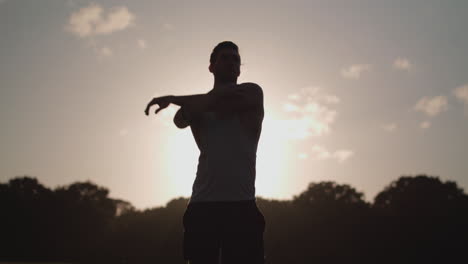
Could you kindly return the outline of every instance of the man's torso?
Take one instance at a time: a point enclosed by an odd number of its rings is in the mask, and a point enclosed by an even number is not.
[[[191,202],[226,201],[255,200],[255,175],[256,153],[261,130],[264,113],[263,104],[255,109],[247,111],[230,113],[206,112],[201,115],[191,123],[192,133],[200,150],[200,154],[196,178],[193,186]]]

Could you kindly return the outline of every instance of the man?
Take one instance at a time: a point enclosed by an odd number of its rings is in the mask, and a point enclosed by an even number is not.
[[[256,153],[264,115],[262,88],[254,83],[236,84],[240,73],[241,61],[237,45],[229,41],[218,43],[211,54],[209,70],[214,76],[214,88],[206,94],[183,96],[166,96],[154,98],[148,105],[145,111],[147,116],[151,106],[155,104],[159,106],[155,114],[172,103],[181,106],[174,118],[175,125],[179,128],[190,127],[200,152],[198,167],[190,201],[184,215],[184,258],[192,264],[204,264],[219,263],[220,258],[223,264],[235,263],[250,264],[263,263],[264,256],[263,239],[265,220],[255,203],[255,175]]]

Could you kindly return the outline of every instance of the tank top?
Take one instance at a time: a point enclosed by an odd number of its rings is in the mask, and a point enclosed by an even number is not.
[[[258,142],[261,131],[261,122],[263,118],[263,106],[258,130],[254,131],[250,130],[242,123],[241,116],[249,113],[232,113],[204,112],[195,120],[190,125],[192,132],[200,152],[196,176],[193,186],[190,202],[232,201],[255,200],[256,155]]]

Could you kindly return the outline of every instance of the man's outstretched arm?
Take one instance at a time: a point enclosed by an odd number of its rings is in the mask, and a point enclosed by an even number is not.
[[[183,96],[166,96],[155,98],[149,103],[145,111],[146,115],[148,115],[149,108],[154,104],[158,104],[160,108],[155,111],[156,115],[161,110],[165,108],[172,103],[181,106],[183,110],[178,111],[174,119],[174,123],[180,128],[188,126],[191,118],[195,117],[201,113],[206,111],[219,112],[235,112],[251,110],[263,106],[263,91],[259,85],[252,83],[244,83],[231,88],[217,91],[213,91],[207,94],[203,94]]]
[[[186,111],[193,115],[203,112],[209,111],[216,112],[234,112],[250,110],[263,104],[263,93],[261,87],[253,83],[244,83],[231,88],[217,91],[214,90],[207,94],[183,96],[174,96],[171,101],[171,103],[184,107]]]

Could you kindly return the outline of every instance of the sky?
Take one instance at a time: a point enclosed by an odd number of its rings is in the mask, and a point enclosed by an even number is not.
[[[256,194],[262,198],[290,199],[306,189],[311,182],[329,181],[351,185],[372,201],[376,194],[402,175],[426,174],[457,182],[460,187],[468,190],[468,18],[468,0],[419,0],[237,1],[47,0],[0,0],[0,182],[25,175],[36,178],[47,187],[52,188],[88,180],[109,189],[111,197],[129,201],[138,209],[160,206],[179,196],[189,197],[196,171],[198,151],[189,129],[177,129],[171,120],[178,107],[172,106],[156,115],[145,116],[144,110],[151,99],[158,96],[200,94],[212,89],[213,77],[208,70],[209,56],[216,43],[230,39],[239,46],[242,63],[239,82],[255,82],[264,90],[265,117],[257,155]]]

